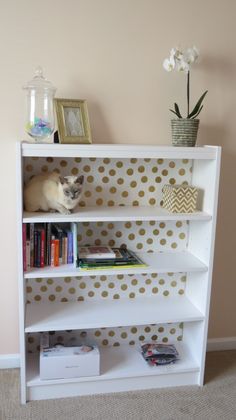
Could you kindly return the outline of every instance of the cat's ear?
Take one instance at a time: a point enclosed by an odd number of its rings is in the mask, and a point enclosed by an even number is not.
[[[62,185],[66,183],[68,183],[68,182],[67,178],[60,176],[59,175],[59,180]]]
[[[84,175],[82,175],[78,177],[77,178],[75,181],[75,183],[78,183],[82,185],[84,181]]]

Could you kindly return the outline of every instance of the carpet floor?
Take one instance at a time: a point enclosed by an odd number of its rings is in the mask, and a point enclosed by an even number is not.
[[[121,393],[41,401],[34,401],[21,406],[19,400],[19,369],[0,370],[0,420],[127,420],[227,420],[236,420],[236,351],[225,351],[223,352],[211,352],[207,354],[205,384],[202,388],[193,386]]]

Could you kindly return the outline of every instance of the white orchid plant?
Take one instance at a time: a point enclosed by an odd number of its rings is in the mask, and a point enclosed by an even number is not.
[[[164,69],[169,72],[174,70],[178,71],[183,72],[187,75],[187,119],[194,119],[198,116],[201,111],[203,107],[202,103],[208,91],[205,91],[196,104],[192,111],[190,113],[190,71],[191,65],[195,63],[199,56],[199,52],[195,46],[191,48],[188,48],[184,51],[179,50],[181,49],[175,48],[171,49],[170,53],[170,57],[165,59],[163,63]],[[178,105],[174,102],[174,109],[169,110],[174,113],[179,119],[183,118]]]

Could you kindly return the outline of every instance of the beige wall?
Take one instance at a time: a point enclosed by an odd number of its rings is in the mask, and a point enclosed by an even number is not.
[[[209,337],[236,336],[235,307],[236,286],[234,269],[235,251],[235,162],[236,145],[235,136],[236,108],[235,103],[236,79],[236,57],[235,28],[236,2],[232,0],[117,0],[20,0],[0,0],[0,25],[1,129],[0,152],[1,206],[0,210],[1,230],[0,253],[1,290],[0,295],[0,353],[18,353],[18,308],[17,285],[15,142],[26,137],[23,131],[24,94],[20,88],[32,75],[35,67],[40,64],[44,67],[47,77],[58,87],[57,96],[72,98],[87,98],[94,143],[170,144],[170,114],[168,110],[175,100],[182,106],[185,102],[185,77],[181,74],[167,74],[162,67],[162,61],[174,45],[190,46],[194,44],[200,49],[202,59],[192,72],[192,96],[195,101],[205,89],[209,90],[201,116],[200,143],[223,145],[223,158],[221,188]]]

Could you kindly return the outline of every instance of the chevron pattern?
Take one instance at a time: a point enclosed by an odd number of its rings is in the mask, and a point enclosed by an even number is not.
[[[165,185],[163,188],[163,207],[169,211],[175,213],[193,213],[196,209],[196,205],[198,192],[197,188],[192,186],[178,185],[173,186],[171,185]]]

